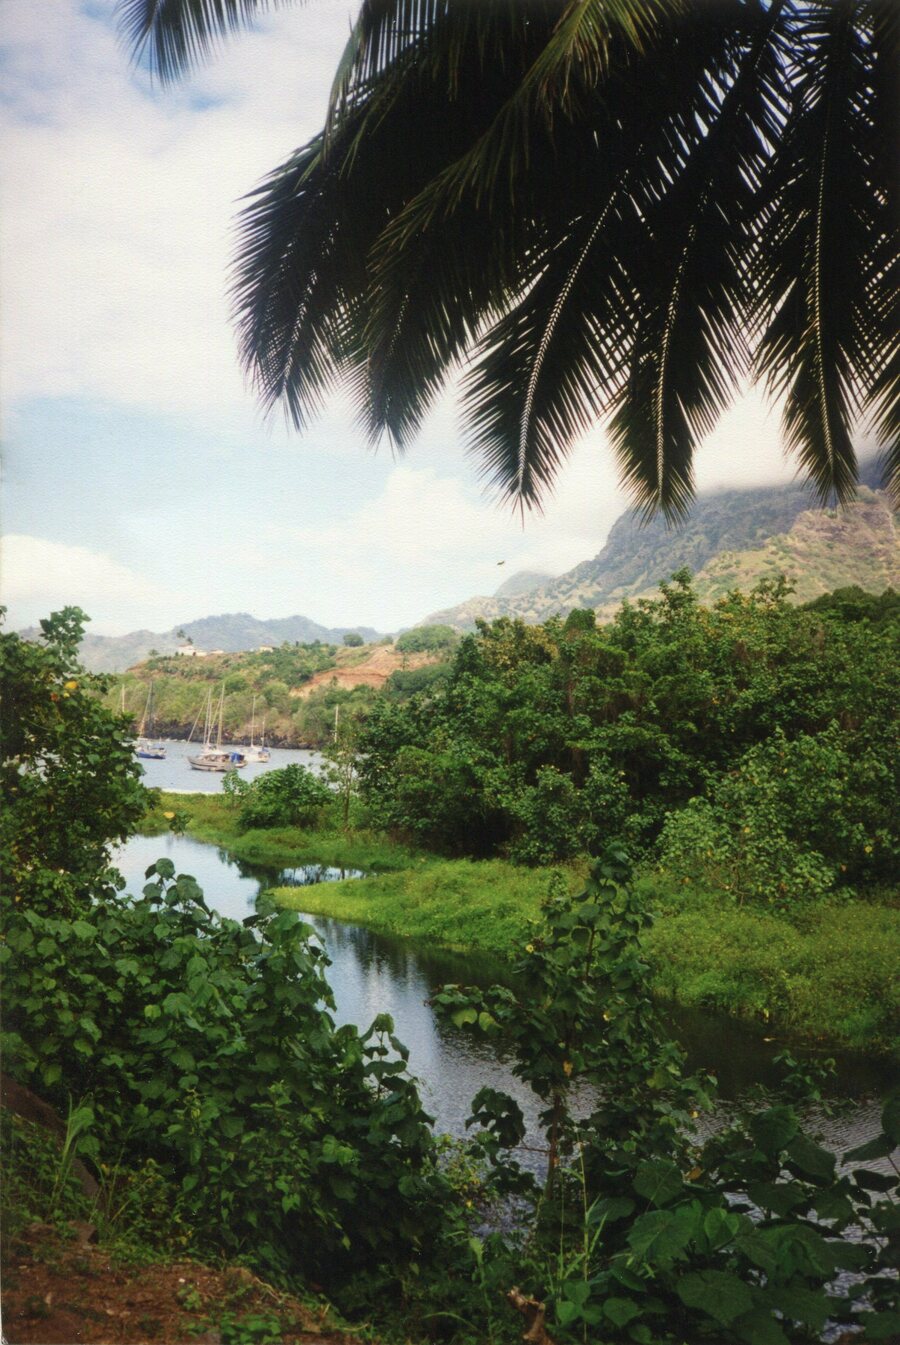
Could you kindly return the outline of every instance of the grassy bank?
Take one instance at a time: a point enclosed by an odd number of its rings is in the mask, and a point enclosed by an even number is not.
[[[655,877],[645,877],[640,886],[657,918],[643,940],[655,993],[666,999],[751,1021],[764,1022],[782,1034],[870,1052],[888,1052],[895,1043],[900,1004],[895,972],[900,954],[900,910],[857,901],[818,904],[793,919],[748,907],[724,906],[718,898],[699,892],[674,891]],[[276,866],[313,861],[366,870],[372,876],[302,889],[277,889],[282,904],[424,943],[503,956],[527,938],[544,897],[555,881],[575,890],[586,875],[584,866],[527,870],[502,861],[445,860],[407,850],[377,833],[289,828],[238,832],[235,812],[221,796],[163,795],[159,808],[145,820],[146,833],[165,829],[165,812],[181,810],[189,816],[189,835],[224,846],[240,858]]]
[[[900,1012],[900,986],[895,972],[900,958],[900,910],[852,900],[817,904],[792,920],[763,911],[724,905],[711,895],[696,892],[676,905],[649,880],[645,885],[657,918],[645,939],[645,951],[652,969],[654,991],[669,999],[746,1019],[769,1022],[781,1032],[865,1051],[889,1052],[896,1044]]]
[[[258,864],[279,867],[307,863],[316,863],[383,873],[408,868],[422,859],[419,853],[394,842],[382,834],[362,829],[347,833],[331,828],[314,829],[294,827],[238,830],[236,809],[223,795],[203,794],[176,794],[162,791],[158,805],[146,814],[139,832],[146,835],[159,834],[169,828],[169,814],[182,814],[187,820],[187,832],[195,839],[224,846],[237,857]]]

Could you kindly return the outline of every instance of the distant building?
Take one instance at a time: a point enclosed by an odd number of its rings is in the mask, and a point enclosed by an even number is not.
[[[266,645],[258,645],[256,652],[274,652],[274,646]]]
[[[186,657],[207,657],[206,651],[200,649],[190,644],[185,644],[177,647],[174,654]]]

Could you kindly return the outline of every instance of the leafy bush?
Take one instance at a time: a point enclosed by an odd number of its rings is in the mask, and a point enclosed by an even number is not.
[[[267,772],[256,779],[242,798],[238,821],[240,828],[310,825],[320,811],[332,801],[332,794],[327,785],[309,769],[296,762],[285,767]]]
[[[747,837],[771,835],[779,856],[740,858],[753,846],[734,837],[744,891],[782,891],[788,902],[827,892],[836,883],[876,886],[896,867],[898,848],[890,805],[898,790],[894,683],[900,623],[888,605],[879,624],[793,608],[784,582],[762,582],[749,596],[733,592],[710,609],[701,608],[687,572],[681,571],[652,599],[625,604],[611,623],[599,627],[590,612],[531,626],[507,619],[478,624],[477,633],[460,640],[443,680],[372,711],[361,741],[360,785],[363,798],[381,824],[446,852],[482,856],[513,854],[522,859],[595,851],[615,837],[624,837],[637,856],[653,858],[666,820],[697,798],[709,801],[715,815],[686,819],[719,854],[737,811],[750,809]],[[543,817],[541,801],[552,781],[557,836]]]
[[[363,637],[357,632],[349,631],[344,634],[343,639],[344,646],[349,647],[361,647],[364,643]]]
[[[334,1277],[356,1266],[406,1259],[435,1235],[446,1188],[431,1166],[432,1137],[389,1017],[381,1015],[367,1032],[333,1025],[333,998],[324,976],[327,957],[295,913],[259,914],[241,924],[210,913],[195,882],[162,859],[147,872],[151,880],[136,901],[106,889],[88,915],[75,920],[19,910],[9,924],[0,955],[5,984],[6,1017],[3,1041],[8,1070],[65,1110],[69,1097],[90,1099],[105,1149],[126,1152],[130,1164],[151,1158],[176,1185],[182,1207],[203,1243],[246,1254],[268,1272],[296,1271]]]
[[[511,816],[518,825],[518,832],[508,847],[509,858],[515,862],[531,865],[542,865],[569,858],[586,850],[587,816],[584,798],[570,777],[550,765],[537,770],[534,786],[523,785],[514,791],[507,805]]]
[[[453,648],[459,641],[459,633],[452,627],[440,624],[433,624],[416,627],[399,635],[393,645],[400,653],[431,652]]]
[[[544,918],[517,962],[514,988],[443,987],[435,1002],[456,1026],[476,1034],[503,1032],[515,1056],[514,1073],[530,1084],[541,1101],[547,1176],[542,1200],[535,1201],[531,1236],[515,1277],[527,1290],[509,1295],[532,1322],[550,1316],[554,1341],[667,1344],[714,1339],[720,1345],[774,1345],[818,1338],[829,1319],[864,1327],[866,1340],[892,1340],[900,1327],[896,1305],[897,1173],[878,1169],[839,1170],[835,1156],[804,1133],[791,1101],[751,1109],[703,1144],[689,1132],[709,1081],[683,1077],[679,1052],[663,1038],[646,992],[646,970],[637,954],[637,937],[649,919],[631,886],[624,853],[610,846],[579,897],[552,896],[544,905]],[[527,1192],[534,1182],[510,1157],[526,1131],[520,1109],[512,1098],[486,1086],[474,1098],[470,1122],[482,1126],[481,1147],[495,1165],[495,1181]],[[900,1140],[900,1093],[883,1107],[881,1133],[843,1158],[854,1165],[887,1157]],[[498,1287],[510,1273],[510,1248],[481,1242],[474,1249],[479,1275]],[[787,1061],[800,1097],[815,1085],[793,1061]],[[575,1098],[586,1083],[595,1086],[587,1108],[576,1109]],[[875,1235],[864,1243],[854,1240],[860,1224]],[[841,1271],[857,1271],[856,1280],[836,1282]]]
[[[890,879],[900,859],[900,840],[893,825],[894,801],[900,791],[900,757],[847,734],[833,724],[818,735],[801,734],[791,742],[779,729],[768,742],[750,749],[728,774],[719,777],[707,798],[694,798],[679,812],[669,816],[660,841],[660,860],[668,870],[729,894],[740,902],[750,900],[786,908],[800,902],[823,897],[843,881],[873,885]]]
[[[47,912],[73,914],[90,902],[90,892],[99,874],[108,868],[110,843],[125,839],[145,812],[151,797],[141,784],[141,770],[132,753],[130,721],[104,707],[98,698],[110,680],[84,672],[76,658],[86,618],[79,608],[66,608],[41,622],[42,642],[27,641],[14,634],[0,635],[0,785],[5,803],[0,813],[0,859],[9,896],[23,906]]]

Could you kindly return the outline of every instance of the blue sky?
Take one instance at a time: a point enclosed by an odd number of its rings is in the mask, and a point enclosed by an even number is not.
[[[304,436],[264,423],[237,365],[226,290],[235,215],[239,197],[318,129],[353,7],[347,0],[317,0],[268,15],[255,32],[240,35],[179,87],[162,90],[130,62],[117,41],[110,3],[55,0],[51,11],[31,0],[4,0],[0,52],[2,372],[5,483],[2,594],[16,627],[69,602],[84,607],[99,634],[164,628],[214,612],[248,610],[261,618],[301,613],[323,623],[398,629],[443,606],[495,589],[502,578],[524,567],[558,574],[596,553],[626,502],[601,428],[577,447],[543,513],[521,522],[485,495],[474,464],[465,457],[451,389],[404,460],[367,450],[340,395]],[[700,488],[792,478],[782,458],[776,417],[751,396],[734,409],[699,453]]]

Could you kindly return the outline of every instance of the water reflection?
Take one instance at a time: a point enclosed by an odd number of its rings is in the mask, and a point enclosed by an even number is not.
[[[336,999],[336,1021],[366,1027],[381,1012],[393,1016],[397,1036],[410,1048],[410,1070],[421,1082],[423,1098],[439,1129],[462,1135],[472,1096],[487,1083],[512,1093],[532,1124],[538,1108],[529,1090],[511,1075],[511,1058],[494,1039],[473,1039],[436,1021],[429,1001],[440,985],[450,982],[484,985],[509,978],[509,967],[498,959],[429,949],[320,916],[306,915],[332,960],[327,975]],[[203,889],[209,905],[230,918],[242,919],[253,911],[258,893],[271,886],[301,886],[358,873],[315,865],[278,870],[240,860],[214,846],[170,834],[156,837],[135,837],[122,847],[117,860],[131,891],[140,892],[146,868],[165,853],[179,871],[193,874]],[[672,1030],[687,1051],[690,1066],[717,1073],[721,1097],[729,1100],[755,1082],[777,1084],[777,1068],[772,1061],[783,1046],[746,1026],[674,1006],[667,1013]],[[888,1066],[844,1055],[840,1060],[836,1091],[856,1100],[883,1092],[889,1082]],[[851,1112],[828,1123],[829,1137],[847,1149],[877,1129],[877,1108],[856,1102]]]

